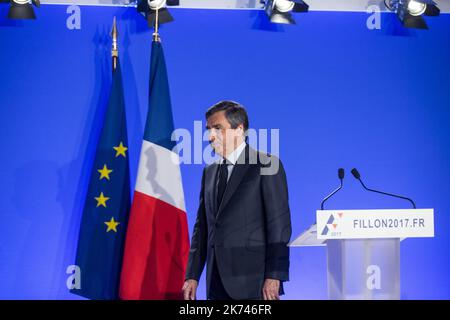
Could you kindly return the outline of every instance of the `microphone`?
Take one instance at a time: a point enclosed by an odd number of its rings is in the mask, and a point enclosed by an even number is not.
[[[340,186],[337,188],[322,200],[321,205],[321,210],[323,210],[324,204],[327,200],[340,190],[343,186],[344,170],[343,168],[339,168],[338,171],[338,177],[340,180]]]
[[[416,206],[413,200],[409,198],[402,196],[389,193],[372,189],[366,187],[361,178],[360,174],[356,168],[353,168],[351,171],[352,175],[360,182],[364,189],[368,191],[377,193],[393,197],[403,199],[409,201],[412,205],[415,210],[416,208]]]

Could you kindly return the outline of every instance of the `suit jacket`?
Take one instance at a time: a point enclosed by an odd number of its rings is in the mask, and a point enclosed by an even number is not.
[[[206,261],[207,263],[206,283],[208,296],[211,280],[212,262],[215,255],[219,274],[227,293],[234,299],[249,299],[262,297],[262,286],[266,278],[277,279],[281,281],[289,281],[289,248],[287,244],[291,236],[291,225],[286,176],[281,161],[274,156],[256,151],[247,145],[241,154],[231,174],[220,206],[217,205],[216,187],[219,164],[214,163],[204,168],[201,185],[200,200],[196,221],[193,232],[186,275],[186,279],[199,280]],[[264,174],[277,169],[273,174]]]

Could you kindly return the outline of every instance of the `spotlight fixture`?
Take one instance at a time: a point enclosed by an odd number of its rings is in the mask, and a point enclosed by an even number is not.
[[[11,0],[10,3],[11,3],[10,8],[8,14],[8,18],[11,19],[36,19],[35,13],[34,12],[33,5],[37,7],[40,7],[40,0]]]
[[[410,14],[413,16],[419,16],[425,13],[427,5],[427,4],[416,1],[412,0],[414,1],[409,1],[408,4],[407,10],[409,14]]]
[[[143,15],[148,22],[149,27],[152,28],[154,27],[156,16],[156,10],[158,10],[158,23],[160,24],[167,23],[173,21],[173,18],[167,9],[168,6],[179,6],[179,0],[138,0],[137,11]]]
[[[395,12],[398,17],[402,23],[404,27],[410,28],[423,29],[429,29],[423,17],[424,16],[437,16],[440,14],[440,10],[437,5],[433,0],[384,0],[386,7],[391,11]]]
[[[309,8],[308,4],[301,0],[260,0],[264,4],[264,8],[270,20],[270,22],[280,24],[295,24],[295,20],[292,16],[291,12],[307,12]]]

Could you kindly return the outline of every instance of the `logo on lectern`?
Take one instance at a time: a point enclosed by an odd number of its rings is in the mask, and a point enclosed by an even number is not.
[[[338,225],[338,219],[342,218],[343,214],[344,213],[337,213],[338,218],[334,215],[336,214],[330,214],[330,215],[324,228],[321,233],[322,236],[328,235],[332,232],[337,230],[336,229]]]

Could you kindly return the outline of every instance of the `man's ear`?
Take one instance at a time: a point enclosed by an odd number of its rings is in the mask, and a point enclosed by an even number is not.
[[[240,132],[243,136],[244,132],[244,129],[243,124],[241,124],[235,129],[239,129]]]

